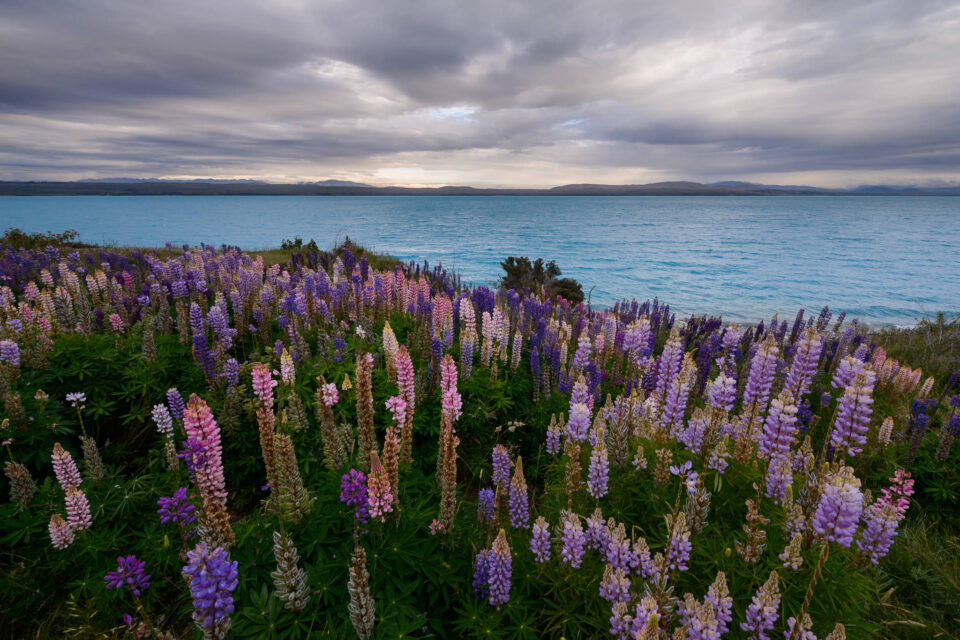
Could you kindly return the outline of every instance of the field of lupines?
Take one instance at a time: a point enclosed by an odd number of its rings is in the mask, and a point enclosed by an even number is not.
[[[159,638],[392,638],[411,637],[685,639],[743,638],[800,640],[891,637],[912,631],[883,625],[880,569],[907,514],[929,503],[948,519],[960,512],[953,497],[937,494],[938,470],[959,467],[952,442],[960,430],[956,375],[938,381],[891,357],[856,324],[827,310],[740,327],[709,317],[678,318],[656,300],[596,310],[537,292],[467,288],[443,268],[400,264],[378,270],[361,253],[303,251],[281,266],[232,248],[172,248],[156,251],[0,247],[0,370],[7,501],[0,505],[0,629],[4,637]]]

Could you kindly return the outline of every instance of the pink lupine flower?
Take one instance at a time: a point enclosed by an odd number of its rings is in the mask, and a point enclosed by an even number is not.
[[[62,550],[68,547],[74,541],[74,530],[58,513],[52,515],[48,525],[48,529],[52,545],[58,550]]]
[[[121,334],[125,332],[123,321],[119,314],[114,313],[109,316],[109,321],[114,332]]]
[[[322,396],[322,401],[325,406],[330,407],[336,405],[339,400],[339,393],[335,383],[328,383],[323,385],[322,386],[321,394]]]
[[[74,531],[86,530],[92,526],[92,519],[88,500],[83,492],[74,486],[67,490],[65,500],[69,526]]]
[[[55,443],[53,450],[52,458],[55,475],[62,489],[66,492],[72,486],[78,486],[82,483],[79,471],[70,453],[63,449],[59,443]]]
[[[272,376],[270,368],[264,364],[257,364],[253,366],[252,375],[252,379],[253,389],[263,405],[268,410],[272,409],[274,401],[273,389],[277,386],[277,382]]]
[[[386,519],[386,514],[393,511],[393,499],[389,477],[376,451],[371,451],[371,467],[368,482],[369,512],[371,516],[378,518],[384,523]]]
[[[405,421],[406,402],[398,396],[392,396],[386,401],[385,406],[391,412],[394,423],[402,426]]]

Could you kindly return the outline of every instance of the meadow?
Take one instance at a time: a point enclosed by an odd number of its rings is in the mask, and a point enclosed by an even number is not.
[[[823,308],[738,326],[710,316],[677,317],[661,300],[623,301],[602,310],[535,290],[471,288],[441,266],[398,262],[348,243],[329,252],[301,242],[266,256],[229,247],[106,248],[81,245],[74,236],[7,233],[0,241],[0,389],[6,462],[0,511],[0,633],[15,638],[499,638],[732,639],[951,638],[960,635],[960,454],[953,442],[960,431],[960,326],[943,318],[908,329],[874,329]]]

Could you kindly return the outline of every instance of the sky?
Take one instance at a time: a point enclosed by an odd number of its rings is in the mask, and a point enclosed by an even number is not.
[[[794,0],[718,2],[714,0],[486,0],[479,2],[440,0],[203,0],[3,0],[0,4],[0,180],[68,180],[115,177],[246,178],[283,182],[341,179],[375,184],[545,187],[570,183],[638,184],[668,180],[731,180],[838,187],[872,184],[960,185],[960,3],[917,0]]]

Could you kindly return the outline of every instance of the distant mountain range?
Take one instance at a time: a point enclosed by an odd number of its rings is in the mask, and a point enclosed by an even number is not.
[[[808,186],[770,185],[731,181],[706,184],[687,181],[662,182],[638,185],[570,184],[547,189],[477,188],[466,186],[447,186],[432,188],[398,187],[378,187],[356,182],[336,180],[282,184],[253,180],[232,180],[198,179],[187,181],[158,179],[114,178],[63,182],[32,181],[28,182],[0,182],[0,195],[441,195],[518,195],[541,196],[667,196],[675,195],[740,196],[807,195],[960,196],[960,186],[940,187],[865,185],[850,189],[828,189]]]

